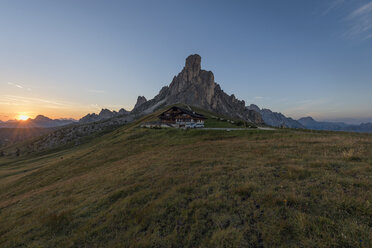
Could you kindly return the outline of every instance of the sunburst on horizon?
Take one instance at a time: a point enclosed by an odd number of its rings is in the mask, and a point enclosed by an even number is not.
[[[29,119],[30,117],[26,115],[20,115],[16,118],[19,120],[20,120],[24,121]]]

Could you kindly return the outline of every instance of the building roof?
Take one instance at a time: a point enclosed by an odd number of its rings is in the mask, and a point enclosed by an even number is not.
[[[184,113],[189,115],[194,118],[205,119],[207,118],[204,115],[191,111],[187,109],[175,106],[174,106],[170,108],[165,111],[158,116],[158,117],[162,117],[164,114],[166,112],[170,110],[179,110]]]

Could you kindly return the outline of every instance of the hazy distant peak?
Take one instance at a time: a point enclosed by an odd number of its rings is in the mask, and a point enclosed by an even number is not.
[[[264,121],[267,125],[278,127],[297,128],[305,128],[302,124],[295,120],[289,117],[287,117],[281,113],[271,111],[270,109],[266,109],[264,108],[260,109],[257,105],[253,104],[251,104],[246,108],[256,111],[260,113]]]
[[[52,119],[47,117],[43,115],[38,115],[33,119],[30,118],[25,121],[15,120],[10,120],[6,122],[0,122],[0,128],[29,128],[33,127],[42,128],[49,128],[58,127],[70,124],[76,121],[72,119]]]
[[[34,120],[37,121],[51,121],[53,120],[43,115],[37,115]]]
[[[261,110],[258,106],[254,104],[250,104],[248,107],[248,108],[258,112],[262,111]]]
[[[308,116],[307,117],[303,117],[299,119],[298,120],[298,121],[303,122],[315,122],[315,121],[312,117]]]
[[[80,119],[79,122],[83,123],[87,123],[100,121],[112,118],[114,117],[127,115],[130,113],[123,108],[121,108],[118,112],[109,110],[110,109],[102,108],[98,115],[94,113],[90,114],[88,114]]]

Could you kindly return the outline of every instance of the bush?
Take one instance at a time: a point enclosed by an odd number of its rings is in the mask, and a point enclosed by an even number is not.
[[[237,121],[235,124],[238,126],[244,126],[245,124],[245,122],[241,121]]]

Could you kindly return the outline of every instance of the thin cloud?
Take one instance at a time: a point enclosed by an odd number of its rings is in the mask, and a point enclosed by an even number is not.
[[[370,2],[368,3],[363,5],[357,9],[352,12],[349,16],[350,19],[358,17],[362,15],[364,15],[372,11],[372,2]]]
[[[62,109],[66,108],[70,108],[74,106],[74,103],[59,101],[55,101],[47,99],[31,97],[27,97],[11,95],[4,95],[1,97],[3,101],[0,101],[0,104],[14,105],[19,106],[23,106],[31,104],[47,104],[49,108]]]
[[[334,0],[330,2],[327,9],[323,12],[323,15],[327,15],[330,12],[342,6],[345,2],[345,0]]]
[[[365,39],[369,39],[372,38],[372,34],[368,35]]]
[[[331,12],[342,9],[348,12],[342,16],[344,16],[341,20],[345,27],[346,31],[341,35],[345,38],[352,39],[356,39],[367,40],[372,38],[372,1],[370,1],[361,5],[356,5],[357,1],[351,2],[353,1],[348,2],[344,0],[334,0],[330,2],[329,1],[329,5],[323,13],[324,16]]]
[[[18,84],[12,83],[13,82],[8,82],[8,86],[9,85],[22,89],[24,88],[24,87]]]
[[[30,91],[32,91],[31,88],[26,88],[20,84],[14,83],[12,82],[8,82],[7,84],[14,87],[25,90]]]
[[[90,107],[97,110],[103,109],[97,104],[91,104]]]
[[[360,6],[349,14],[346,18],[349,24],[349,29],[345,34],[346,37],[351,38],[357,38],[357,37],[361,38],[365,40],[372,38],[372,2],[370,2]]]

